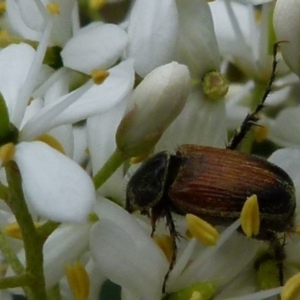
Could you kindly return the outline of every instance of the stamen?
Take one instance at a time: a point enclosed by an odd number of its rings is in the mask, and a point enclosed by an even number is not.
[[[13,143],[9,143],[0,147],[0,159],[3,165],[7,164],[7,163],[13,159],[15,152],[15,145]]]
[[[147,153],[143,154],[143,155],[130,158],[129,163],[132,164],[136,164],[140,163],[144,161],[148,158],[149,158],[149,157],[151,153]]]
[[[36,138],[37,141],[40,141],[45,143],[54,149],[62,153],[63,154],[65,154],[64,148],[63,147],[59,141],[57,139],[50,135],[45,133]]]
[[[164,253],[168,261],[170,262],[172,261],[173,253],[173,246],[171,237],[167,235],[155,235],[154,234],[153,239],[155,242],[160,248]]]
[[[258,292],[242,296],[236,297],[227,298],[224,300],[261,300],[268,299],[273,296],[278,295],[282,289],[282,287],[277,287],[279,288],[276,288],[260,292]]]
[[[1,15],[5,13],[6,11],[6,3],[7,2],[4,1],[0,2],[0,13]]]
[[[49,3],[46,7],[48,11],[51,15],[59,15],[60,13],[60,7],[58,3],[52,2],[53,3]]]
[[[217,230],[211,225],[207,222],[196,216],[191,214],[187,214],[186,216],[186,220],[188,227],[189,230],[193,237],[195,238],[202,243],[206,245],[216,245],[217,242],[219,238],[219,234]]]
[[[89,276],[87,272],[83,266],[80,262],[76,262],[72,265],[67,265],[66,268],[66,273],[67,279],[75,300],[88,300],[89,296],[89,287],[90,283],[89,280]]]
[[[99,69],[96,69],[92,70],[91,74],[92,80],[93,80],[95,84],[99,85],[102,84],[109,75],[109,72],[107,70]]]
[[[259,233],[260,225],[259,209],[257,197],[256,195],[252,195],[251,197],[248,197],[243,207],[240,218],[241,220],[241,226],[246,236],[250,238],[254,235],[256,235]]]
[[[8,236],[13,238],[22,240],[23,239],[21,231],[18,223],[16,222],[14,222],[9,224],[5,226],[4,226],[2,230],[4,234]],[[37,228],[41,225],[37,222],[34,222],[35,227]]]
[[[265,126],[260,126],[260,125],[255,127],[255,133],[254,137],[256,142],[261,142],[266,139],[266,138],[268,135],[268,131],[269,131],[267,127]]]
[[[281,300],[296,300],[297,298],[300,294],[300,273],[297,273],[288,280],[284,286],[281,293]]]

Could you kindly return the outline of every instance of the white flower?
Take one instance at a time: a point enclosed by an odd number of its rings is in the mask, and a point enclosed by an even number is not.
[[[96,265],[109,279],[122,286],[122,288],[129,290],[131,294],[140,299],[158,300],[161,299],[161,292],[163,279],[168,267],[168,263],[162,252],[144,231],[140,227],[134,218],[130,216],[127,212],[110,201],[102,200],[96,212],[100,219],[93,227],[90,233],[90,241],[91,253]]]
[[[202,80],[207,73],[213,71],[220,71],[220,55],[217,42],[215,35],[213,21],[209,6],[207,2],[194,0],[188,2],[180,0],[176,0],[178,12],[178,20],[179,24],[176,53],[177,60],[187,65],[191,73],[191,77],[195,82],[189,95],[187,103],[183,111],[171,126],[167,129],[162,138],[156,147],[156,151],[167,149],[172,152],[181,144],[189,143],[213,146],[218,147],[224,147],[227,140],[227,129],[225,109],[225,103],[222,99],[216,100],[209,99],[204,93],[202,85]]]
[[[85,219],[91,208],[95,199],[95,191],[90,177],[74,162],[59,153],[45,144],[41,144],[36,142],[26,143],[24,139],[29,131],[33,128],[39,127],[38,123],[32,122],[30,126],[23,125],[23,121],[26,109],[27,102],[32,93],[37,81],[40,72],[43,55],[47,46],[47,41],[49,37],[50,27],[46,27],[37,52],[36,52],[29,46],[22,44],[9,46],[0,52],[0,65],[2,70],[9,70],[8,77],[3,76],[0,85],[0,89],[7,104],[11,122],[20,130],[20,141],[16,148],[15,160],[20,164],[20,169],[23,182],[24,195],[27,202],[32,211],[49,219],[58,221],[81,222]],[[42,128],[47,128],[47,117],[40,124]],[[38,137],[36,134],[30,137],[29,141]]]
[[[8,20],[12,29],[25,39],[40,41],[41,36],[45,25],[45,16],[48,15],[48,18],[51,18],[53,23],[53,28],[51,32],[49,43],[53,45],[63,46],[67,40],[71,37],[73,31],[78,25],[78,19],[75,13],[77,2],[74,0],[70,0],[66,1],[62,0],[54,1],[58,7],[59,12],[50,16],[46,9],[47,5],[51,4],[52,0],[43,0],[39,1],[27,0],[22,1],[12,0],[7,0],[7,12]]]

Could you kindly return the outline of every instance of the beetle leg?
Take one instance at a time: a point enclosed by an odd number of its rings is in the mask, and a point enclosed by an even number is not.
[[[166,283],[168,279],[169,275],[175,264],[177,256],[177,252],[178,250],[176,240],[178,237],[179,236],[176,230],[174,221],[170,210],[168,209],[166,209],[165,214],[166,220],[166,224],[169,230],[170,235],[172,242],[172,255],[168,270],[164,278],[163,286],[162,288],[162,292],[165,293],[166,291]]]
[[[274,44],[273,51],[273,59],[271,75],[265,91],[259,103],[255,109],[250,113],[247,114],[240,127],[236,130],[228,144],[226,148],[229,149],[233,150],[237,148],[255,123],[259,120],[258,113],[264,108],[264,104],[268,96],[272,89],[272,85],[275,79],[276,71],[277,66],[278,62],[276,58],[276,55],[278,51],[279,45],[282,42],[278,42]]]
[[[156,230],[156,223],[157,219],[153,217],[153,215],[150,217],[152,230],[151,233],[151,237],[152,239]]]
[[[284,285],[284,276],[283,272],[284,268],[284,264],[283,263],[286,257],[285,250],[284,250],[286,234],[284,234],[283,239],[283,241],[280,241],[280,240],[276,234],[274,234],[275,238],[276,239],[271,240],[271,247],[273,251],[275,260],[277,261],[277,263],[279,274],[279,281],[281,285]]]

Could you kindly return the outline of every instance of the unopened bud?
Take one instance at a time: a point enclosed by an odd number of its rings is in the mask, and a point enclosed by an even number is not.
[[[129,157],[139,156],[150,151],[158,141],[166,129],[175,119],[180,113],[185,105],[189,90],[190,78],[188,68],[184,65],[173,62],[172,63],[159,67],[154,70],[149,74],[145,78],[135,90],[132,95],[126,112],[118,127],[116,135],[116,141],[118,149]]]

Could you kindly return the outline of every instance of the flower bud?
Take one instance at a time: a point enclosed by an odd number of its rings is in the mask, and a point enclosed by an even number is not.
[[[184,65],[173,62],[172,63],[159,67],[149,73],[133,93],[129,101],[129,105],[125,114],[118,127],[116,134],[116,141],[118,149],[123,153],[129,157],[138,156],[148,152],[154,147],[166,129],[175,119],[180,113],[185,105],[189,90],[190,77],[188,68]]]
[[[284,60],[293,72],[300,76],[300,62],[299,58],[300,56],[300,20],[299,16],[300,10],[300,0],[277,0],[274,12],[273,20],[274,24],[274,28],[276,33],[276,37],[278,41],[284,41],[280,45],[281,52]]]

